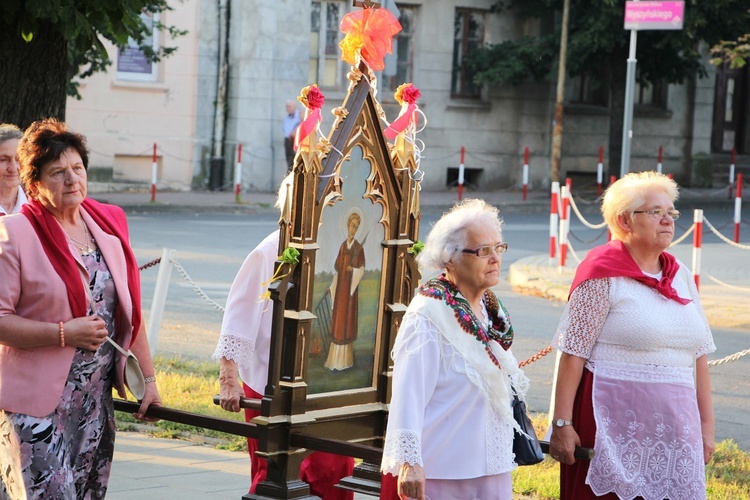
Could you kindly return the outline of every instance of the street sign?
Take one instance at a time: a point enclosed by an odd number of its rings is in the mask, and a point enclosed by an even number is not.
[[[683,27],[684,13],[684,1],[626,1],[625,12],[624,29],[629,30],[681,30]]]

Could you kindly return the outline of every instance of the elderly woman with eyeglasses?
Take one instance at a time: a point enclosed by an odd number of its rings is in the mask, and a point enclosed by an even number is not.
[[[590,251],[576,271],[568,303],[561,318],[553,343],[562,353],[557,378],[550,449],[551,456],[561,462],[561,499],[614,498],[662,499],[667,498],[706,498],[704,464],[710,460],[714,450],[714,423],[707,355],[715,350],[712,335],[700,302],[698,291],[687,267],[666,251],[672,242],[678,212],[673,205],[679,194],[675,181],[657,172],[629,173],[608,188],[601,209],[612,235],[612,241]],[[596,454],[590,462],[573,459],[575,445],[594,448]]]
[[[457,498],[512,499],[511,472],[516,466],[512,449],[515,424],[511,411],[511,399],[515,391],[522,399],[529,384],[510,350],[514,334],[508,314],[491,288],[499,283],[502,255],[508,248],[502,237],[502,224],[497,209],[479,199],[464,201],[442,216],[430,232],[418,260],[423,269],[443,270],[442,274],[424,283],[408,307],[398,333],[392,355],[394,360],[392,394],[381,469],[384,474],[398,475],[397,486],[400,498],[430,499]]]

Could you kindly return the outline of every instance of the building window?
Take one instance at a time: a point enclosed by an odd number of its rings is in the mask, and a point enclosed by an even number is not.
[[[401,83],[413,82],[413,65],[415,22],[417,6],[400,4],[396,4],[399,14],[398,20],[402,28],[394,40],[394,68],[389,68],[389,56],[386,57],[386,67],[387,83],[388,87],[391,91],[395,91]]]
[[[117,60],[117,80],[153,82],[158,80],[158,64],[150,59],[149,55],[143,50],[135,40],[129,39],[127,45],[119,49]],[[157,53],[159,48],[158,31],[155,27],[159,21],[158,13],[152,14],[153,13],[142,12],[141,17],[150,35],[144,39],[142,45],[151,47],[153,53]]]
[[[310,82],[316,82],[321,88],[338,88],[341,82],[342,66],[339,59],[340,23],[342,17],[345,13],[345,5],[343,1],[333,0],[326,1],[313,1],[311,5],[311,25],[310,40],[309,73],[308,77]]]
[[[473,72],[463,65],[463,60],[466,54],[483,46],[484,42],[484,30],[486,22],[486,12],[477,10],[456,9],[454,20],[454,41],[451,91],[452,97],[475,98],[480,97],[481,87],[473,82]]]
[[[604,107],[608,107],[608,89],[606,85],[592,75],[587,73],[582,73],[577,76],[570,79],[566,86],[565,92],[567,101],[572,104],[579,104],[593,106]]]
[[[648,83],[643,85],[636,82],[634,94],[634,104],[641,106],[649,106],[658,108],[667,109],[668,84],[663,81],[659,81],[653,84]]]

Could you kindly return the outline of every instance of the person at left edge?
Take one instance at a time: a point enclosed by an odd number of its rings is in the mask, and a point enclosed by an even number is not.
[[[65,124],[52,119],[32,123],[18,145],[22,179],[32,200],[22,207],[21,213],[0,218],[0,357],[0,498],[102,499],[106,494],[114,448],[115,428],[112,386],[125,398],[124,380],[125,359],[105,339],[108,335],[121,345],[132,350],[139,359],[146,382],[145,395],[135,416],[143,421],[149,405],[161,405],[141,312],[139,268],[129,244],[128,226],[121,208],[102,204],[87,198],[88,154],[83,136],[69,131]]]
[[[19,212],[21,207],[28,201],[26,196],[20,184],[19,167],[17,149],[19,139],[23,136],[23,132],[16,126],[12,124],[0,124],[0,216]]]

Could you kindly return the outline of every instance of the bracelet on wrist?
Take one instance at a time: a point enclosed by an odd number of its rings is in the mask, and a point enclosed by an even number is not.
[[[64,323],[60,320],[58,324],[59,328],[59,335],[60,347],[62,348],[66,347],[64,332]]]
[[[149,377],[145,377],[144,379],[144,383],[154,383],[156,382],[156,378],[155,376],[151,376]]]

